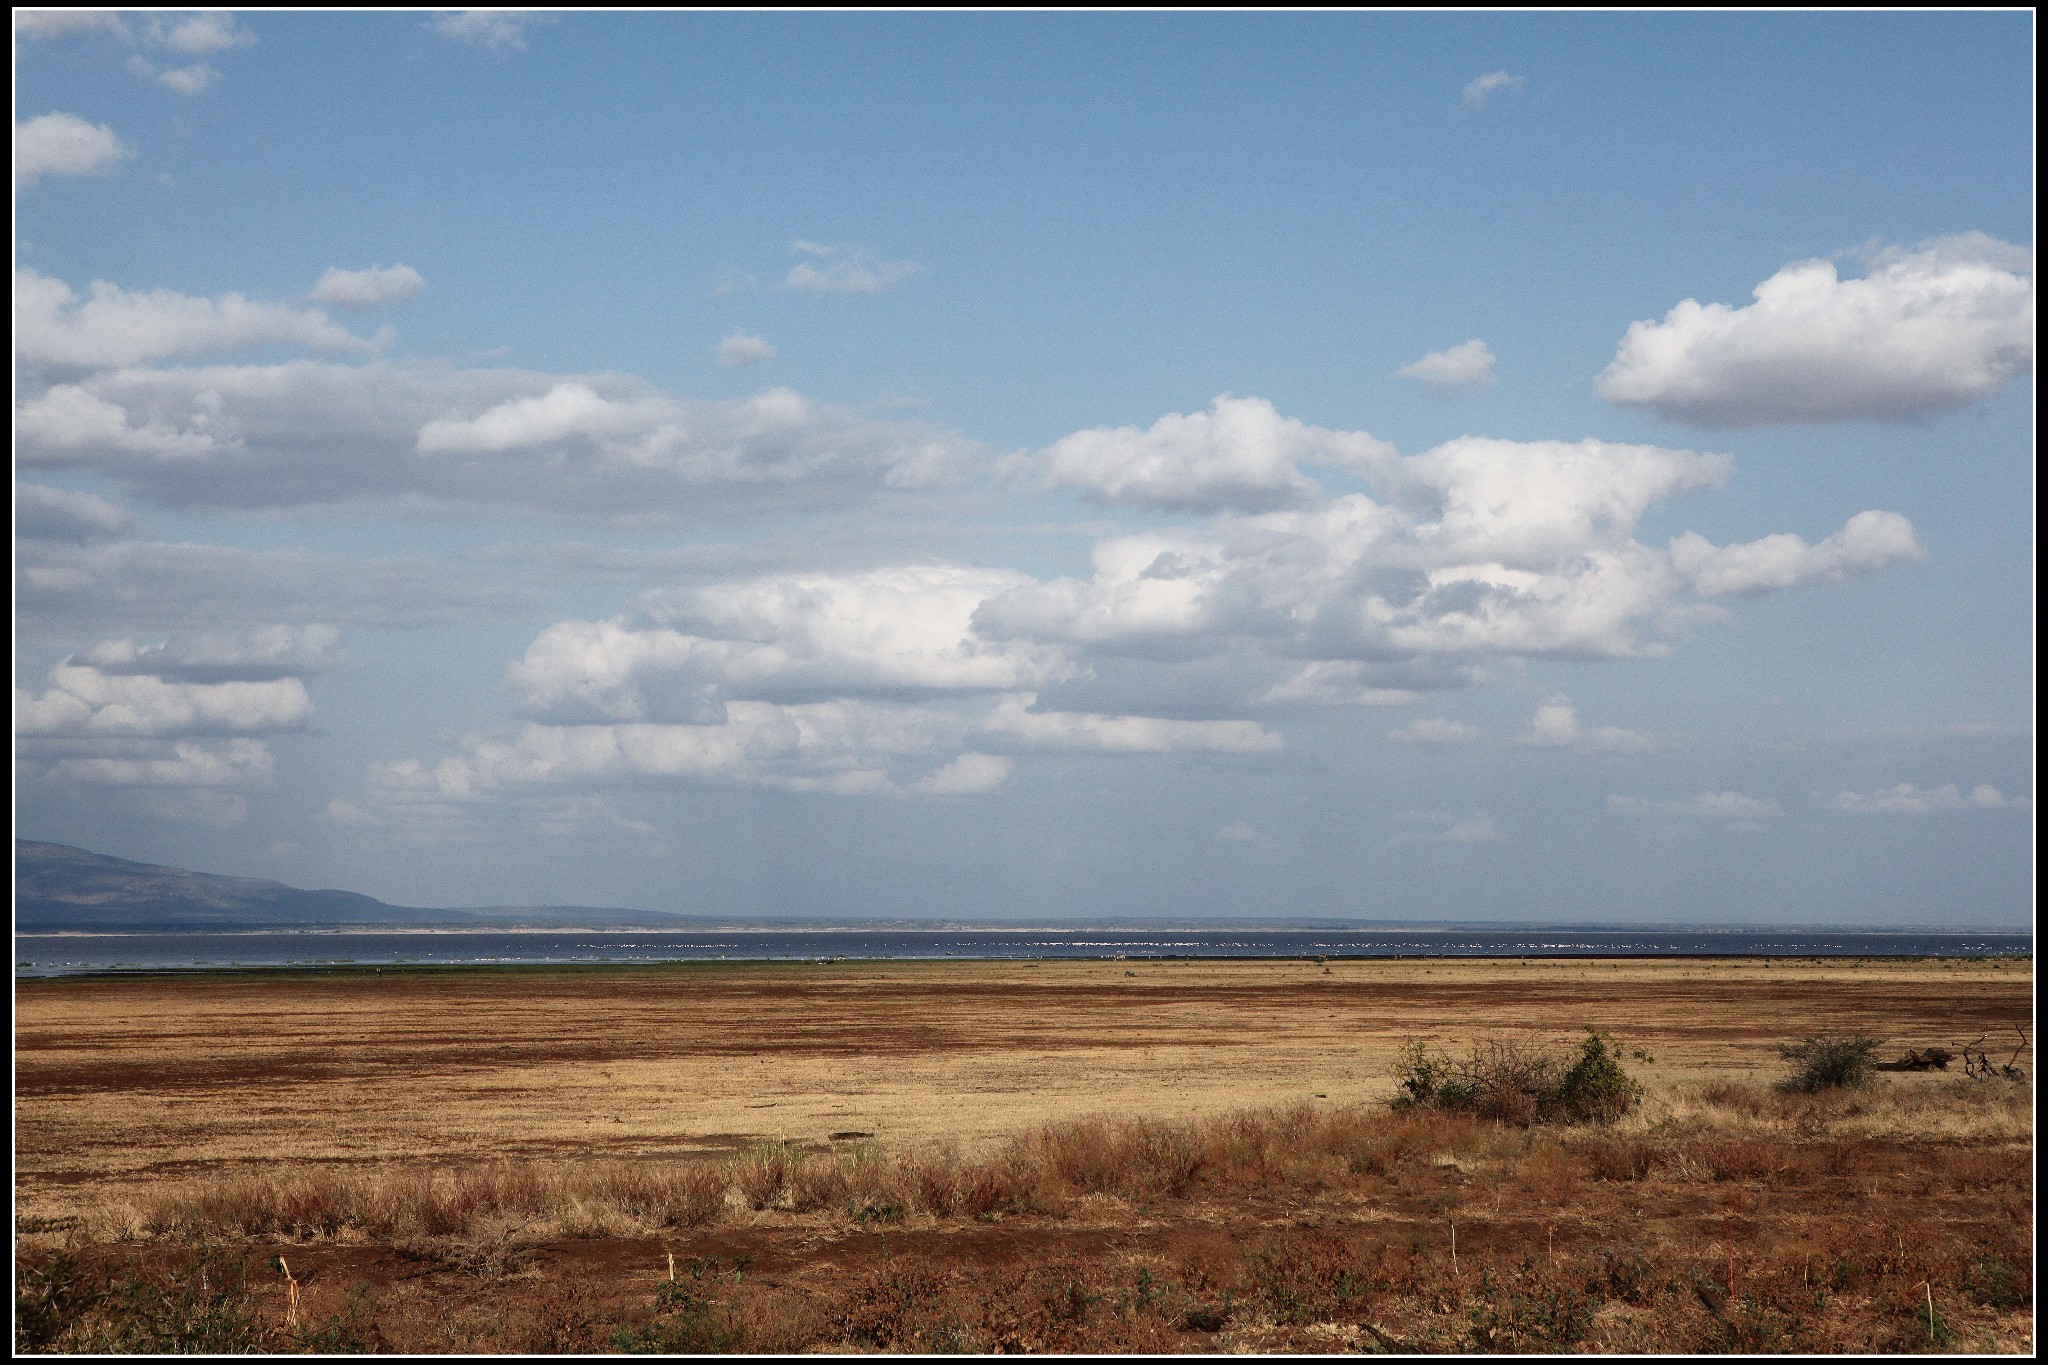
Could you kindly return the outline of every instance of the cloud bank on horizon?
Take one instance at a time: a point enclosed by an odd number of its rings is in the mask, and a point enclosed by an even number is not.
[[[739,914],[803,906],[823,913],[1086,914],[1115,902],[1198,912],[1430,917],[1729,918],[1761,902],[1808,921],[1917,918],[1897,889],[1937,881],[1949,838],[1988,850],[1983,922],[2010,917],[2028,772],[2007,735],[2031,733],[1991,663],[2024,646],[2023,592],[1958,636],[1961,603],[1990,553],[2023,580],[2031,531],[1969,477],[1932,489],[1915,465],[1965,462],[2026,482],[2033,315],[2032,248],[1967,223],[1839,260],[1735,253],[1687,296],[1603,283],[1542,324],[1459,293],[1455,268],[1418,292],[1387,282],[1375,314],[1348,320],[1310,302],[1337,265],[1268,266],[1303,334],[1187,307],[1203,242],[1163,223],[1150,244],[1038,220],[950,234],[881,212],[856,183],[814,192],[760,169],[725,184],[731,214],[796,213],[814,237],[653,226],[649,129],[583,168],[699,272],[686,294],[651,286],[636,237],[608,256],[544,234],[514,261],[492,223],[428,208],[520,203],[572,214],[584,191],[401,183],[425,199],[364,204],[299,242],[269,236],[244,256],[137,247],[108,224],[146,213],[258,229],[265,202],[223,182],[186,208],[177,181],[227,174],[245,128],[211,128],[155,180],[169,137],[146,92],[201,93],[305,138],[316,112],[262,104],[202,63],[223,53],[315,73],[335,60],[294,16],[18,15],[21,75],[51,113],[16,126],[17,775],[22,833],[192,865],[209,854],[259,873],[411,900],[661,900],[680,885]],[[387,15],[333,21],[423,69],[461,60],[482,107],[531,97],[572,116],[594,101],[552,63],[644,43],[627,21],[462,12],[405,28]],[[1442,140],[1527,137],[1559,97],[1502,68],[1466,83]],[[1051,356],[1093,307],[1099,325],[1149,335],[1050,396],[1022,356]],[[1873,826],[1842,814],[1967,815],[1907,824],[1889,889],[1853,872]],[[1077,148],[1035,168],[982,157],[984,192],[1091,171]],[[1006,278],[1028,259],[1044,274],[1108,271],[1048,312],[1041,285]],[[519,166],[516,136],[464,129],[483,165]],[[1395,220],[1377,231],[1427,282],[1430,251]],[[1698,302],[1746,261],[1751,303]],[[860,112],[838,133],[849,152],[892,116]],[[1576,268],[1570,245],[1527,258],[1530,275]],[[1996,533],[1959,545],[1955,518],[1994,518]],[[1878,652],[1918,692],[1871,685]],[[918,137],[997,139],[935,118]],[[1719,870],[1671,889],[1670,858]],[[645,32],[682,37],[698,21],[667,15]],[[742,61],[791,59],[762,36]],[[1776,877],[1756,849],[1786,839]],[[1869,236],[1843,215],[1833,246]],[[1185,315],[1155,333],[1145,308]]]

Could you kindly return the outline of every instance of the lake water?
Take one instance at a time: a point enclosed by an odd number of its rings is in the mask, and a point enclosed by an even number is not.
[[[337,932],[129,935],[16,935],[16,977],[115,971],[149,971],[296,966],[590,964],[712,960],[1149,958],[1754,956],[1976,956],[2032,952],[2032,934],[2004,932],[1709,931],[1548,928],[1418,929],[1166,929],[1154,930],[996,929],[919,929],[741,930],[690,932]]]

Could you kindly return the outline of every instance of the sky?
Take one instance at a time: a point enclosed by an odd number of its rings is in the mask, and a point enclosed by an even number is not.
[[[655,14],[26,12],[15,18],[15,784],[17,833],[135,859],[434,905],[587,904],[735,915],[1085,921],[1129,917],[1987,927],[2028,923],[2034,854],[2033,25],[2031,14]]]

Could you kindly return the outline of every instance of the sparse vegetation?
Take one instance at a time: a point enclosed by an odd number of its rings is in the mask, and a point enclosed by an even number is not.
[[[1575,1059],[1522,1039],[1499,1037],[1479,1040],[1462,1061],[1430,1052],[1420,1041],[1410,1043],[1403,1057],[1394,1107],[1464,1112],[1485,1119],[1520,1125],[1539,1123],[1607,1123],[1619,1118],[1638,1102],[1642,1087],[1621,1068],[1621,1049],[1601,1033],[1589,1028]]]
[[[2029,1096],[1956,1079],[1945,1091],[1815,1094],[1724,1084],[1658,1095],[1653,1109],[1595,1128],[1530,1129],[1439,1107],[1296,1105],[1179,1124],[1094,1118],[1049,1126],[985,1155],[774,1144],[715,1161],[514,1165],[434,1172],[329,1173],[219,1182],[146,1211],[132,1240],[17,1257],[17,1348],[26,1351],[343,1351],[360,1349],[647,1352],[1371,1351],[1844,1352],[2023,1349],[2031,1305],[2031,1164],[2028,1143],[1973,1144],[1928,1167],[1922,1137],[1961,1115],[1987,1132],[2027,1132]],[[376,1247],[406,1269],[374,1295],[334,1269]],[[607,1249],[650,1237],[695,1239],[699,1254],[618,1262]],[[1595,1096],[1612,1048],[1580,1044]],[[279,1238],[297,1279],[276,1269]]]
[[[579,1048],[661,1048],[555,1058],[544,1074],[570,1079],[546,1096],[525,1082],[574,1012],[538,1012],[531,1035],[515,1009],[493,1015],[500,1051],[487,1067],[468,1035],[444,1043],[446,987],[418,994],[414,1039],[448,1049],[297,1042],[180,1074],[183,1091],[131,1062],[145,1010],[104,1008],[111,984],[72,992],[102,1004],[18,1034],[17,1349],[49,1352],[2026,1352],[2032,1347],[2032,1100],[2010,1022],[2030,1007],[2030,980],[1977,965],[1954,1033],[1934,1011],[1953,996],[1866,989],[1878,970],[1952,987],[1940,967],[1873,966],[1824,1016],[1844,1031],[1995,1052],[1990,1082],[1954,1063],[1859,1088],[1791,1091],[1744,1071],[1775,1060],[1771,1019],[1850,979],[1844,965],[1376,968],[1372,983],[1212,969],[1213,997],[1173,984],[1141,1018],[1077,967],[1055,1028],[1018,1030],[1013,1003],[1051,990],[1051,967],[986,969],[1010,993],[971,1007],[906,972],[906,985],[873,1004],[874,980],[793,1004],[781,981],[719,996],[723,1034],[673,1026],[692,991],[634,998],[635,1030],[571,1031]],[[1471,1036],[1534,1040],[1495,1074],[1534,1082],[1526,1122],[1487,1117],[1477,1104],[1390,1107],[1404,990],[1434,1011],[1439,987]],[[715,1094],[675,1059],[681,1047],[731,1048],[801,1014],[807,1071],[751,1062],[733,1109],[675,1095]],[[390,1096],[464,1094],[445,1079],[525,1088],[450,1102],[446,1132],[375,1127],[366,1102],[348,1110],[368,1065],[415,1068]],[[1051,1122],[990,1086],[1014,1083],[1021,1049],[1056,1069],[1058,1104],[1096,1092],[1117,1113]],[[356,1162],[302,1137],[204,1146],[198,1128],[234,1108],[266,1134],[314,1135],[327,1108],[371,1141]],[[953,1145],[857,1087],[983,1095]],[[844,1081],[860,1105],[735,1107],[808,1076]],[[1648,1050],[1564,1032],[1578,1018],[1618,1017],[1631,994],[1658,1002],[1630,1015]],[[205,993],[189,1016],[215,1038],[222,1011],[275,1012],[270,989]],[[916,1026],[889,1036],[887,1057],[912,1058],[906,1080],[844,1060],[916,1009]],[[1484,1047],[1415,1054],[1440,1090]],[[410,1009],[415,994],[357,982],[360,1004]],[[1221,1111],[1217,1097],[1238,1076],[1267,1106]],[[718,1149],[710,1133],[771,1132],[808,1136]],[[104,1161],[112,1177],[82,1184],[57,1177]],[[289,1069],[314,1054],[342,1080]],[[189,983],[149,988],[151,1001],[199,991]],[[1165,1038],[1172,1062],[1133,1066]],[[309,1019],[384,1017],[321,1007]],[[201,1086],[221,1103],[173,1104]]]
[[[1883,1045],[1883,1039],[1856,1034],[1819,1033],[1807,1036],[1797,1043],[1778,1045],[1779,1054],[1792,1066],[1792,1074],[1782,1082],[1787,1089],[1809,1094],[1831,1089],[1860,1087],[1869,1080],[1877,1065],[1876,1050]]]

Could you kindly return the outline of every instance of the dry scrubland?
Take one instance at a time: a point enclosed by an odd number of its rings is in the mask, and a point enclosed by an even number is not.
[[[2032,1087],[1941,1073],[1885,1075],[1856,1092],[1781,1093],[1775,1043],[1823,1029],[1888,1037],[1887,1053],[2031,1028],[2031,963],[1461,962],[691,965],[607,970],[283,974],[17,983],[17,1341],[46,1349],[775,1350],[2029,1350],[2032,1339]],[[1387,1105],[1408,1039],[1454,1050],[1485,1036],[1570,1042],[1588,1024],[1617,1036],[1644,1101],[1615,1125],[1521,1127]]]

